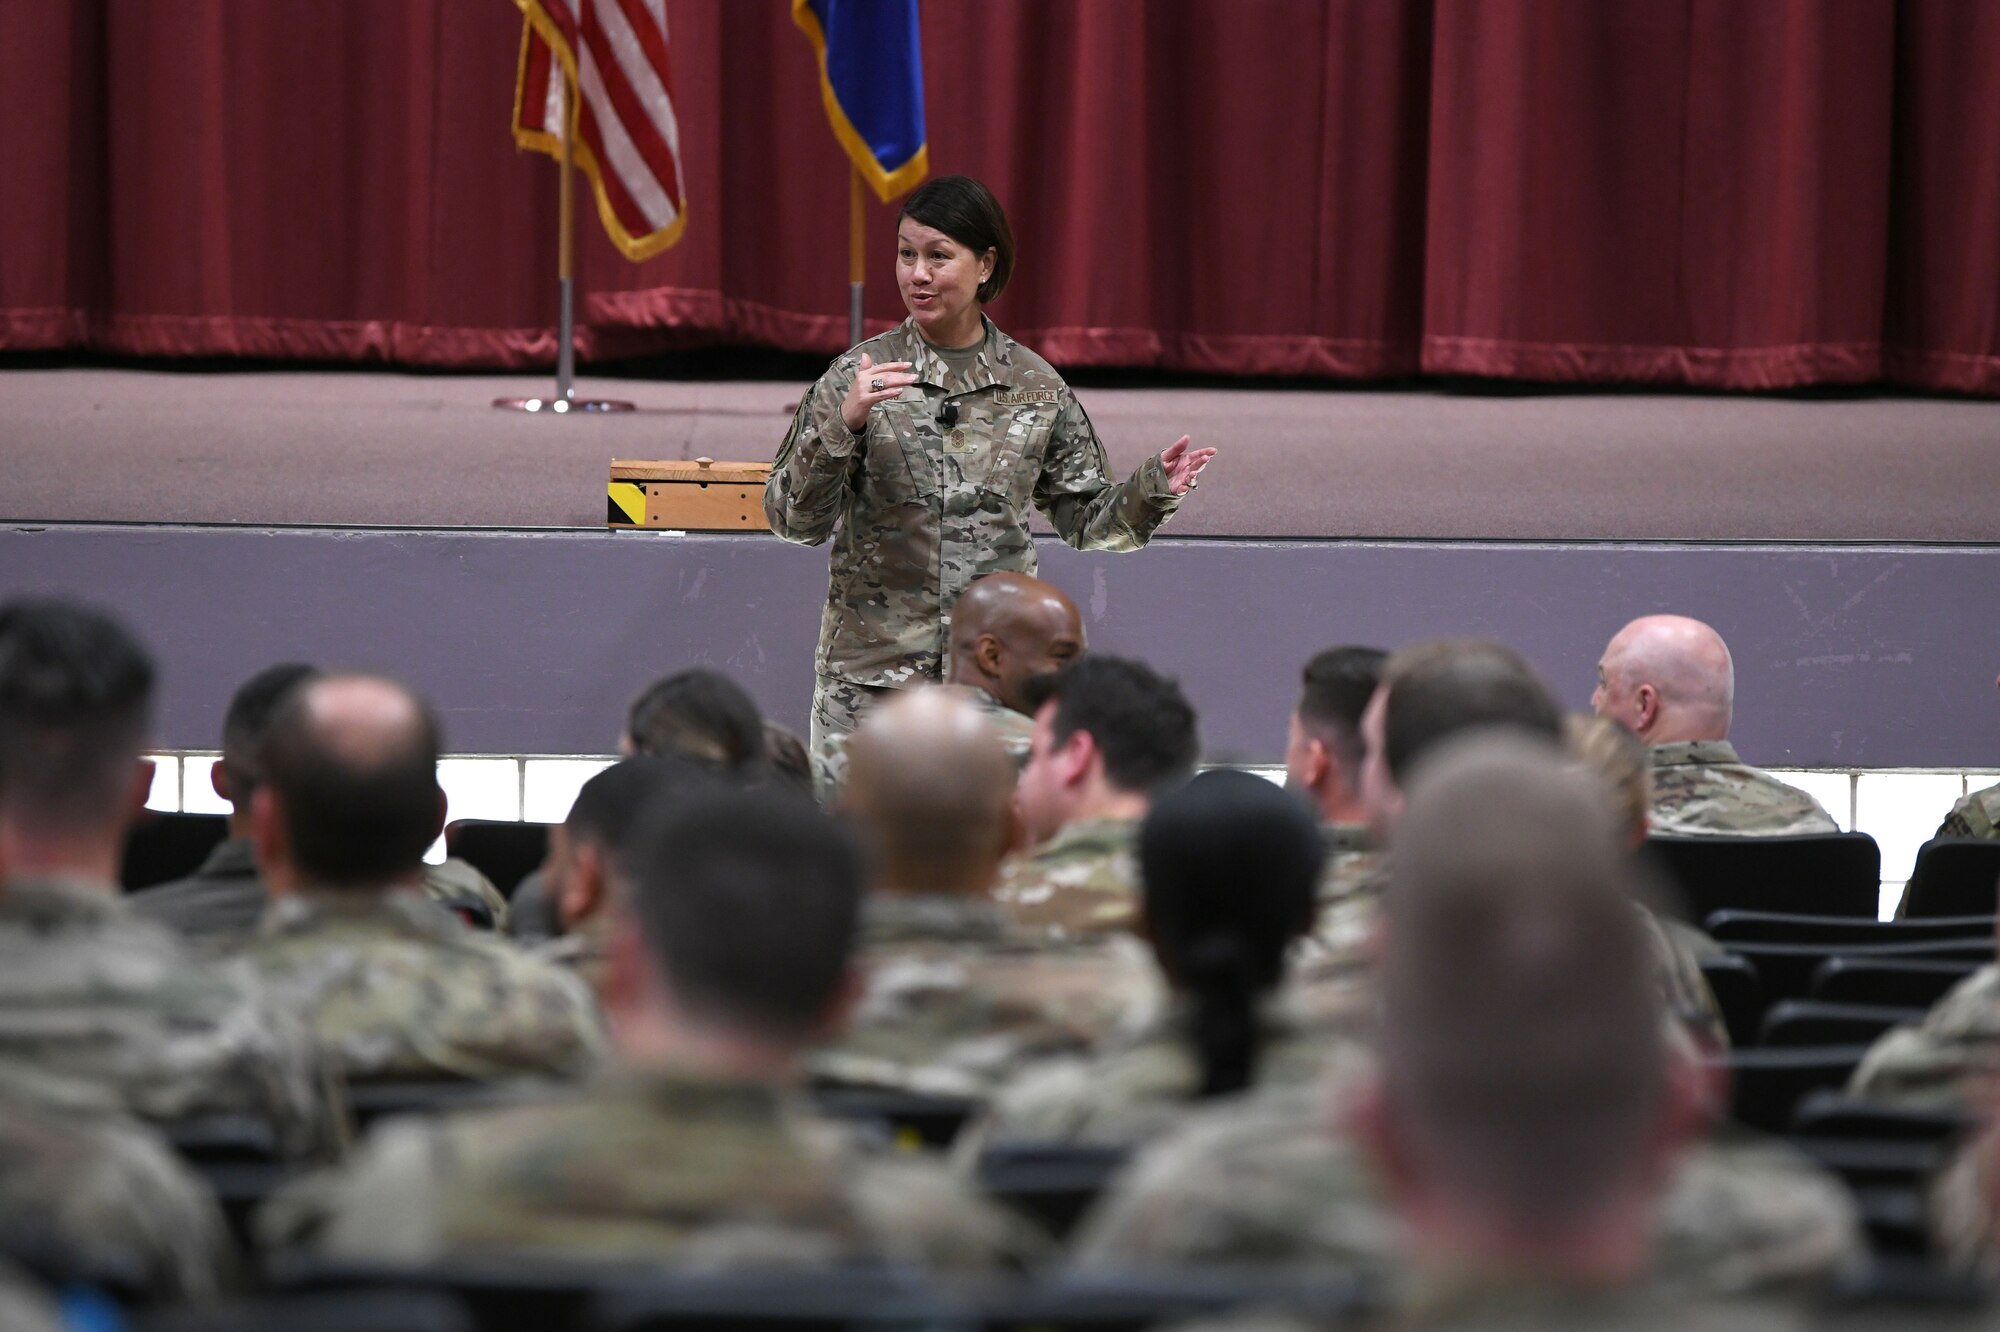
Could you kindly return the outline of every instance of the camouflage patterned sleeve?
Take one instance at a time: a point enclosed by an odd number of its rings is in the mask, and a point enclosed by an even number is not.
[[[1177,508],[1181,499],[1171,493],[1165,471],[1157,455],[1147,460],[1124,482],[1111,480],[1107,455],[1082,405],[1065,388],[1063,408],[1053,428],[1043,466],[1035,488],[1035,502],[1067,544],[1081,550],[1129,551],[1142,547]]]
[[[845,356],[838,358],[802,398],[791,427],[777,455],[765,487],[764,507],[771,530],[786,540],[816,546],[830,537],[847,498],[862,442],[842,420],[840,408],[854,377],[854,364]]]

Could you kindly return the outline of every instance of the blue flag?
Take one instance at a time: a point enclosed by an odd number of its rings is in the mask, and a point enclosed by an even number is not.
[[[884,203],[915,186],[928,172],[920,35],[917,0],[793,0],[793,20],[815,46],[820,69],[822,98],[834,132],[857,169]]]

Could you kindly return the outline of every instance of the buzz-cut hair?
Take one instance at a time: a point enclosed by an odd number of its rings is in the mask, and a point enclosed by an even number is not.
[[[1360,730],[1361,718],[1380,682],[1388,655],[1383,649],[1361,646],[1338,646],[1317,653],[1303,668],[1301,697],[1296,709],[1300,722],[1327,745],[1349,786],[1358,786],[1364,751]]]
[[[21,598],[0,606],[0,800],[25,821],[46,829],[70,832],[101,827],[120,816],[151,727],[156,669],[146,649],[122,623],[101,610],[58,598]]]

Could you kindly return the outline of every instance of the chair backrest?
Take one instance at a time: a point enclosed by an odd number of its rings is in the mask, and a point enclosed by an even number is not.
[[[1796,1106],[1813,1090],[1844,1086],[1868,1050],[1866,1045],[1736,1050],[1715,1060],[1730,1080],[1732,1118],[1740,1124],[1772,1133],[1782,1133],[1790,1123]]]
[[[1792,944],[1732,943],[1728,951],[1757,965],[1767,1004],[1810,995],[1815,975],[1825,960],[1835,956],[1860,960],[1906,961],[1934,961],[1975,963],[1994,960],[1996,946],[1990,937],[1981,936],[1971,938],[1932,940],[1895,944],[1844,944],[1824,943]]]
[[[557,1098],[571,1094],[573,1089],[557,1082],[528,1078],[496,1080],[350,1080],[347,1090],[348,1105],[358,1128],[365,1130],[380,1119],[399,1115],[444,1113],[477,1107],[512,1104]]]
[[[1727,909],[1806,913],[1869,919],[1876,915],[1879,896],[1880,852],[1872,837],[1858,832],[1786,837],[1740,837],[1662,836],[1647,839],[1648,852],[1678,888],[1691,921],[1705,921],[1712,913]]]
[[[1705,922],[1706,933],[1725,946],[1741,943],[1824,943],[1864,945],[1994,937],[1994,917],[1977,915],[1884,921],[1854,918],[1752,911],[1726,910],[1712,913]]]
[[[1815,972],[1807,997],[1827,1002],[1899,1007],[1928,1008],[1958,983],[1980,969],[1983,963],[1969,960],[1916,960],[1900,958],[1837,956],[1824,960]]]
[[[1991,920],[2000,902],[2000,839],[1936,838],[1920,846],[1899,914],[1911,919],[1951,916],[1983,915]]]
[[[449,855],[462,859],[482,872],[504,897],[510,897],[520,882],[543,863],[547,854],[550,824],[524,822],[462,819],[452,821],[445,829],[446,850]]]
[[[1811,1092],[1796,1108],[1791,1129],[1792,1136],[1879,1140],[1903,1139],[1925,1142],[1952,1140],[1982,1122],[1977,1112],[1960,1108],[1909,1105],[1896,1102],[1873,1101],[1834,1090]]]
[[[984,1102],[970,1097],[930,1096],[884,1090],[837,1087],[814,1088],[811,1096],[815,1109],[832,1118],[873,1126],[881,1130],[887,1139],[907,1147],[947,1148],[965,1124],[984,1109]]]
[[[358,1332],[476,1332],[477,1324],[462,1303],[446,1291],[404,1286],[362,1290],[274,1295],[204,1304],[149,1317],[144,1325],[149,1332]]]
[[[188,876],[198,869],[212,850],[228,837],[228,818],[219,814],[162,813],[150,812],[134,823],[127,836],[121,864],[120,885],[128,893]]]
[[[1870,1043],[1892,1027],[1920,1022],[1926,1013],[1924,1009],[1824,1003],[1810,1000],[1787,1000],[1774,1005],[1763,1017],[1757,1045],[1764,1048],[1838,1045]]]
[[[986,1147],[977,1162],[976,1176],[983,1193],[1036,1220],[1055,1237],[1061,1240],[1129,1160],[1133,1149],[1124,1145],[1023,1142],[997,1142]]]
[[[1732,1045],[1745,1046],[1754,1042],[1765,1006],[1765,1000],[1757,967],[1746,959],[1729,954],[1699,959],[1698,966],[1720,1008]]]

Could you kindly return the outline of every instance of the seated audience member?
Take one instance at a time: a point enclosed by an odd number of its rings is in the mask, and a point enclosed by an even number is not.
[[[129,900],[135,915],[159,922],[205,948],[221,951],[242,945],[269,904],[269,896],[256,867],[249,832],[251,800],[259,781],[256,753],[272,714],[291,690],[320,676],[318,669],[299,663],[283,663],[263,670],[241,685],[231,700],[224,721],[221,759],[211,767],[211,783],[217,795],[230,804],[229,835],[189,877],[135,893]],[[503,930],[508,924],[508,902],[477,869],[461,860],[450,859],[424,870],[425,893],[455,910],[471,907]]]
[[[1203,1106],[1259,1088],[1300,1085],[1322,1077],[1336,1063],[1357,1063],[1371,1007],[1350,1014],[1346,1031],[1306,1024],[1278,1002],[1288,949],[1311,923],[1325,852],[1312,812],[1302,800],[1252,773],[1223,770],[1204,773],[1156,801],[1141,827],[1139,847],[1144,903],[1141,931],[1174,995],[1172,1008],[1134,1039],[1110,1044],[1095,1055],[1038,1062],[1003,1091],[971,1141],[1064,1141],[1135,1144],[1180,1122],[1189,1106]]]
[[[171,931],[133,916],[117,885],[124,835],[150,784],[150,765],[141,760],[150,727],[154,672],[147,653],[120,624],[95,611],[59,601],[19,600],[0,607],[0,862],[7,874],[0,892],[0,1092],[63,1112],[120,1109],[154,1122],[224,1114],[247,1116],[268,1124],[289,1154],[327,1150],[340,1139],[340,1113],[328,1098],[323,1066],[306,1032],[240,974],[199,963]]]
[[[1377,869],[1377,859],[1372,853],[1360,775],[1365,751],[1360,732],[1361,717],[1378,686],[1387,654],[1378,648],[1348,646],[1326,649],[1310,660],[1302,672],[1302,694],[1288,724],[1285,785],[1306,794],[1318,811],[1328,855],[1319,895],[1323,904],[1349,895]]]
[[[714,791],[649,807],[627,848],[607,1003],[622,1068],[565,1099],[384,1125],[347,1170],[308,1179],[275,1198],[258,1220],[266,1243],[306,1246],[332,1258],[416,1266],[446,1255],[508,1253],[704,1269],[842,1265],[883,1260],[959,1268],[986,1268],[1033,1245],[1020,1224],[981,1203],[933,1162],[860,1153],[846,1131],[815,1123],[798,1100],[802,1051],[837,1026],[860,899],[860,858],[846,833],[803,798],[769,788]]]
[[[398,684],[368,676],[324,676],[295,690],[272,719],[258,755],[263,781],[252,801],[253,839],[273,906],[241,956],[270,990],[307,1018],[325,1052],[349,1079],[493,1078],[522,1074],[575,1074],[595,1064],[603,1046],[599,1020],[589,990],[576,976],[491,935],[475,932],[423,894],[422,854],[441,828],[445,799],[436,782],[439,736],[430,710]]]
[[[1564,748],[1602,782],[1613,803],[1614,817],[1630,849],[1636,852],[1645,844],[1650,824],[1651,766],[1646,748],[1628,731],[1606,717],[1570,715],[1564,722]],[[1723,956],[1726,952],[1699,928],[1656,910],[1647,910],[1644,920],[1652,936],[1663,1000],[1690,1032],[1725,1050],[1730,1042],[1720,1007],[1699,966],[1703,960]]]
[[[1201,754],[1196,717],[1177,685],[1136,660],[1092,654],[1040,682],[1030,758],[1020,777],[1016,800],[1030,847],[1005,863],[996,893],[1018,924],[1066,936],[1129,929],[1138,917],[1140,891],[1134,855],[1138,826],[1155,795],[1189,779]]]
[[[1837,1182],[1778,1145],[1683,1145],[1699,1126],[1699,1073],[1665,1041],[1658,996],[1646,977],[1647,941],[1631,906],[1633,873],[1600,792],[1555,751],[1529,736],[1486,735],[1459,742],[1427,758],[1411,783],[1395,846],[1395,891],[1389,896],[1378,1063],[1330,1104],[1323,1093],[1274,1094],[1197,1120],[1150,1146],[1082,1224],[1073,1257],[1083,1267],[1226,1265],[1299,1275],[1363,1274],[1382,1281],[1392,1306],[1530,1312],[1539,1299],[1562,1311],[1575,1300],[1752,1296],[1813,1286],[1862,1258],[1856,1209]]]
[[[1684,616],[1656,615],[1633,620],[1612,638],[1599,662],[1593,710],[1625,727],[1650,747],[1653,767],[1652,832],[1673,835],[1789,835],[1838,832],[1838,826],[1812,796],[1742,762],[1727,739],[1733,714],[1734,665],[1726,644],[1711,626]]]
[[[235,1284],[239,1260],[212,1191],[152,1132],[120,1114],[80,1114],[39,1109],[0,1092],[0,1252],[18,1237],[39,1245],[76,1280],[119,1288],[137,1299],[159,1303],[213,1298]],[[0,1316],[0,1329],[16,1327]]]
[[[1988,964],[1964,979],[1934,1005],[1919,1024],[1895,1027],[1877,1039],[1853,1074],[1847,1090],[1870,1100],[1971,1112],[1989,1107],[2000,1084],[2000,965]]]
[[[553,937],[537,950],[538,955],[573,969],[599,993],[607,977],[611,931],[610,897],[619,874],[619,850],[639,813],[662,790],[691,792],[715,781],[708,771],[677,759],[642,757],[626,759],[596,774],[580,790],[564,823],[551,828],[548,855],[539,873],[555,917]]]
[[[850,1023],[837,1041],[815,1053],[810,1068],[820,1082],[938,1095],[983,1097],[1033,1058],[1088,1048],[1114,1031],[1140,1029],[1161,1004],[1160,988],[1138,942],[1125,936],[1059,942],[1013,925],[991,895],[1000,862],[1012,838],[1014,770],[999,737],[960,691],[930,687],[899,694],[870,710],[846,748],[850,767],[841,805],[870,850],[871,882],[862,904],[858,964],[864,984]]]
[[[1977,1276],[1989,1282],[2000,1276],[2000,1228],[1996,1228],[1996,1215],[2000,1215],[2000,1119],[1990,1119],[1986,1127],[1969,1138],[1933,1183],[1929,1203],[1929,1230],[1936,1247],[1950,1270]]]
[[[1956,802],[1935,833],[1935,837],[1981,838],[2000,838],[2000,783],[1969,793]]]
[[[1535,669],[1513,649],[1488,639],[1451,639],[1420,644],[1393,654],[1382,666],[1380,683],[1361,713],[1362,800],[1372,838],[1379,847],[1391,841],[1402,810],[1401,784],[1426,752],[1449,738],[1484,728],[1509,728],[1555,740],[1560,736],[1561,710]],[[1366,873],[1356,873],[1338,896],[1323,905],[1308,942],[1298,951],[1302,977],[1311,983],[1329,982],[1338,991],[1373,970],[1374,940],[1391,877],[1389,861],[1378,854]]]
[[[1028,761],[1034,713],[1027,691],[1030,682],[1058,671],[1084,652],[1085,629],[1075,604],[1055,586],[1027,574],[1001,571],[972,581],[953,606],[944,660],[944,683],[974,702],[997,733],[1017,769]],[[822,799],[833,802],[844,785],[847,766],[845,735],[830,735],[817,759]]]
[[[229,804],[228,835],[191,876],[132,895],[131,904],[134,914],[159,922],[193,941],[234,943],[249,934],[268,905],[268,896],[257,872],[250,841],[250,804],[259,780],[255,754],[274,710],[292,688],[319,675],[313,667],[299,663],[281,663],[258,672],[235,690],[224,717],[221,757],[211,768],[210,782],[217,796]]]
[[[762,714],[748,693],[727,676],[706,668],[692,668],[666,676],[649,686],[631,704],[619,749],[623,755],[676,757],[723,772],[762,768],[767,761],[768,745]]]

